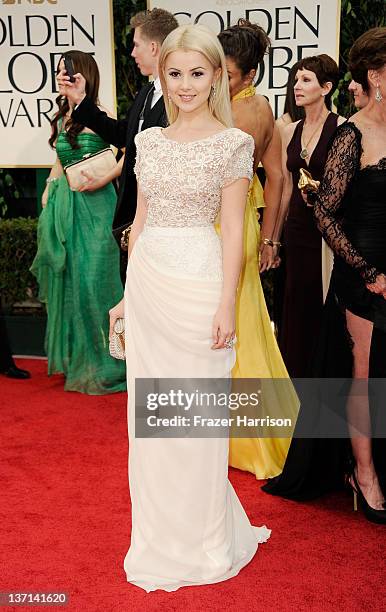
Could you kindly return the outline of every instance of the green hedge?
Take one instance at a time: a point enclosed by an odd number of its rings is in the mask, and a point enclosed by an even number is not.
[[[133,15],[141,11],[146,9],[146,0],[113,0],[114,24],[115,57],[118,116],[120,118],[125,118],[138,90],[148,80],[140,74],[140,73],[133,58],[131,57],[133,32],[130,26],[130,20]]]
[[[16,218],[14,219],[0,219],[0,292],[3,304],[7,307],[11,306],[16,302],[24,301],[29,298],[37,296],[37,284],[35,278],[29,270],[36,253],[37,235],[37,219],[25,218]]]
[[[348,57],[351,46],[360,35],[372,28],[386,25],[386,8],[385,0],[342,0],[341,11],[340,36],[340,56],[339,60],[340,78],[337,89],[333,97],[339,113],[347,118],[356,111],[352,103],[352,98],[349,94],[348,89],[348,85],[351,79],[351,75],[348,71]]]

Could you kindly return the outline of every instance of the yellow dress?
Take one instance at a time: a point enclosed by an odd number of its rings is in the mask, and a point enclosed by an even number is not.
[[[262,185],[255,174],[248,193],[244,222],[244,251],[242,268],[236,301],[236,362],[232,372],[232,378],[255,378],[260,379],[289,378],[288,374],[274,335],[261,284],[259,270],[259,257],[260,229],[258,208],[265,207]],[[263,479],[273,477],[281,473],[287,454],[290,442],[290,438],[242,438],[230,437],[229,464],[233,467],[254,473],[257,479]],[[297,417],[298,401],[295,393],[286,389],[280,387],[279,394],[275,396],[275,401],[280,401],[280,413]],[[244,98],[255,94],[255,87],[248,87],[235,96],[233,100]],[[269,381],[266,390],[266,398],[270,391]],[[264,380],[262,383],[264,397]]]

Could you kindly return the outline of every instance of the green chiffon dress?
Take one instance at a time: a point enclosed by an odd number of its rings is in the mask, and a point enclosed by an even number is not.
[[[48,201],[39,218],[38,231],[38,250],[31,268],[39,283],[39,299],[47,305],[46,351],[48,358],[48,374],[62,373],[66,376],[65,390],[98,395],[126,390],[125,362],[113,359],[109,353],[109,309],[119,302],[123,294],[119,271],[119,250],[111,232],[112,221],[116,202],[116,193],[111,183],[94,192],[74,192],[70,190],[66,177],[62,176],[49,184]],[[66,134],[63,130],[58,136],[56,148],[59,159],[63,167],[82,158],[86,154],[92,154],[106,147],[105,142],[94,133],[80,133],[77,138],[80,149],[73,149],[67,139]]]

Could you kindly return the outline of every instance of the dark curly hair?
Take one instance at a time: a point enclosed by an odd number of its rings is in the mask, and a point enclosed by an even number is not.
[[[317,78],[319,85],[322,86],[328,82],[332,82],[332,87],[329,93],[324,97],[327,108],[331,110],[331,99],[334,91],[338,85],[339,77],[339,69],[335,61],[328,54],[321,54],[319,55],[311,56],[301,59],[298,63],[298,70],[308,70],[314,72]]]
[[[67,51],[63,54],[58,63],[57,72],[59,68],[60,61],[66,57],[72,60],[75,73],[80,72],[86,80],[85,93],[94,103],[98,103],[99,84],[100,82],[99,70],[95,60],[90,54],[80,51],[75,50],[71,51]],[[58,123],[63,120],[70,109],[68,99],[64,96],[60,95],[55,99],[59,109],[55,114],[51,122],[52,131],[49,141],[50,146],[53,148],[58,135]],[[84,125],[74,122],[70,116],[66,123],[66,130],[67,140],[73,149],[79,148],[77,141],[77,135],[84,129]]]
[[[362,34],[354,43],[349,54],[349,69],[354,80],[362,85],[363,90],[369,94],[368,70],[378,70],[382,68],[386,65],[386,27],[376,27]]]
[[[263,59],[265,54],[270,46],[271,42],[267,34],[262,27],[245,19],[239,19],[237,24],[221,32],[218,37],[223,48],[225,55],[233,59],[240,70],[243,76],[252,70],[257,68],[259,64]]]

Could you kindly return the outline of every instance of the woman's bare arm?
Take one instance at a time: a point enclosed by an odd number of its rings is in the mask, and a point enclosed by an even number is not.
[[[282,153],[281,157],[282,161],[283,185],[282,197],[273,236],[273,241],[280,241],[281,236],[284,223],[288,213],[288,209],[293,187],[293,182],[292,175],[287,168],[287,147],[293,135],[297,123],[291,123],[282,131]]]

